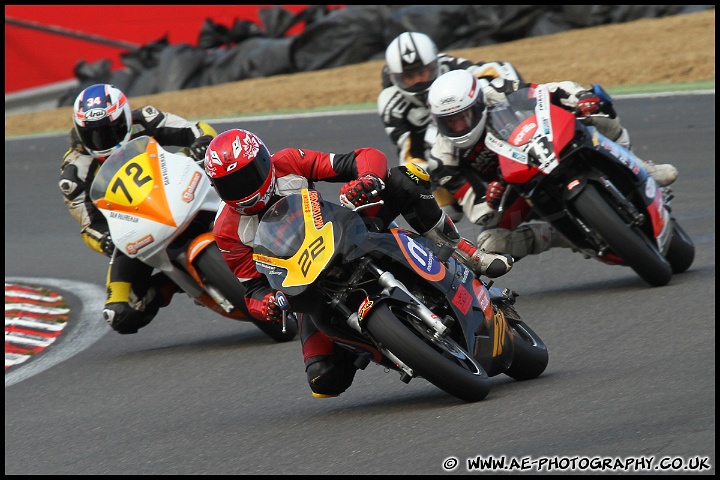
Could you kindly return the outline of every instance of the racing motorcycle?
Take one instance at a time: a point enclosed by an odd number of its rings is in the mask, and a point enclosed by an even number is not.
[[[244,298],[245,289],[225,262],[214,240],[212,225],[221,201],[201,167],[191,158],[181,152],[166,151],[154,138],[142,136],[130,141],[106,160],[96,174],[89,191],[90,198],[107,220],[111,236],[118,252],[137,259],[163,272],[197,303],[225,317],[236,320],[252,322],[269,337],[278,342],[292,341],[298,331],[297,323],[291,319],[283,328],[252,318],[247,309]]]
[[[505,374],[517,380],[532,379],[542,374],[548,364],[548,351],[542,340],[521,318],[514,306],[517,293],[507,289],[502,290],[484,282],[451,256],[454,249],[450,244],[439,247],[415,233],[393,224],[381,231],[370,230],[358,212],[324,200],[316,190],[303,189],[278,201],[262,217],[255,237],[254,256],[256,267],[269,281],[283,310],[304,315],[337,344],[357,355],[355,365],[362,370],[371,362],[399,373],[403,383],[421,377],[448,393],[466,402],[483,400],[490,391],[490,377]]]
[[[628,266],[651,286],[662,286],[668,284],[673,274],[686,271],[693,262],[695,250],[694,243],[672,215],[670,205],[673,195],[669,188],[660,188],[639,159],[629,150],[603,136],[595,127],[582,125],[580,117],[550,102],[550,94],[546,86],[540,85],[535,89],[525,88],[508,95],[506,100],[488,108],[488,130],[485,141],[487,147],[498,154],[500,175],[508,187],[501,202],[500,211],[522,196],[532,209],[531,216],[549,222],[588,258],[594,258],[606,264]],[[593,85],[594,92],[601,100],[601,116],[614,116],[611,96],[598,85]]]

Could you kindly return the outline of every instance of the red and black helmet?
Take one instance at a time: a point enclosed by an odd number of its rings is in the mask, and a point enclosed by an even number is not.
[[[242,215],[254,215],[262,211],[268,204],[275,190],[275,171],[270,153],[260,138],[251,132],[240,129],[232,129],[219,134],[210,142],[205,155],[205,172],[211,178],[215,188],[222,199]]]

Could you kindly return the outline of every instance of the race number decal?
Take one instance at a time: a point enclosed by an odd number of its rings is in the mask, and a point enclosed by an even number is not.
[[[154,180],[152,176],[152,170],[150,166],[149,159],[146,155],[139,155],[131,162],[129,162],[122,167],[110,181],[108,189],[105,194],[105,199],[118,205],[129,206],[136,206],[146,198],[153,191]]]
[[[141,217],[170,226],[176,227],[168,202],[165,186],[169,184],[165,155],[158,152],[157,143],[154,139],[150,139],[147,144],[146,150],[129,159],[116,171],[107,184],[103,198],[93,202],[100,210],[108,210],[115,213],[122,212]]]
[[[253,260],[260,263],[283,268],[288,272],[282,284],[284,288],[312,284],[331,259],[334,253],[334,234],[332,221],[325,223],[320,208],[317,192],[304,189],[301,191],[303,204],[303,213],[305,229],[305,237],[299,250],[291,257],[287,259],[282,259],[253,253]]]
[[[472,305],[472,297],[467,290],[463,285],[459,285],[457,291],[452,300],[452,303],[460,310],[463,315],[467,315],[469,310]]]

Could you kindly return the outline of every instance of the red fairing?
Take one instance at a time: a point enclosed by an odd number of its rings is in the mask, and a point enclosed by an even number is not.
[[[568,144],[574,136],[575,130],[576,117],[571,113],[564,109],[555,105],[551,105],[551,119],[553,126],[554,139],[553,142],[555,149],[555,154],[559,157],[560,153]]]
[[[553,136],[553,144],[555,155],[560,159],[560,153],[574,137],[576,116],[562,108],[555,105],[550,105]],[[501,173],[508,183],[514,183],[523,184],[529,182],[533,177],[542,173],[535,165],[527,165],[499,155]],[[518,126],[512,137],[514,146],[520,146],[526,144],[532,137],[537,130],[538,118],[533,115]]]

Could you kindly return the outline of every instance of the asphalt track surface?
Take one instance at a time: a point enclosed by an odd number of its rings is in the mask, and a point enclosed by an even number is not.
[[[550,364],[539,379],[519,383],[503,375],[494,378],[491,394],[479,403],[465,404],[421,379],[402,384],[398,374],[370,364],[342,396],[332,399],[313,399],[306,383],[299,340],[276,345],[253,326],[221,318],[180,295],[137,335],[119,336],[102,323],[99,313],[107,260],[85,247],[57,189],[60,159],[67,146],[64,135],[5,140],[5,278],[32,280],[36,284],[59,288],[75,312],[64,336],[45,352],[5,374],[5,474],[85,475],[134,474],[308,474],[313,475],[490,473],[468,467],[468,458],[515,458],[532,469],[499,470],[493,473],[529,472],[570,473],[573,465],[597,465],[574,473],[715,473],[715,95],[711,93],[616,99],[617,108],[633,135],[635,152],[658,163],[671,162],[680,169],[673,212],[697,245],[694,265],[662,288],[650,288],[628,268],[605,265],[566,250],[555,250],[521,260],[510,273],[495,283],[519,291],[518,311],[549,347]],[[256,131],[274,151],[289,146],[340,152],[371,145],[392,156],[393,152],[374,111],[323,116],[216,123],[219,131],[236,125]],[[628,469],[602,469],[599,461],[625,460]],[[475,229],[464,220],[458,226],[464,235],[474,238]],[[323,195],[335,195],[336,186],[321,186]],[[689,470],[655,469],[672,464]],[[640,471],[640,460],[651,461]]]

